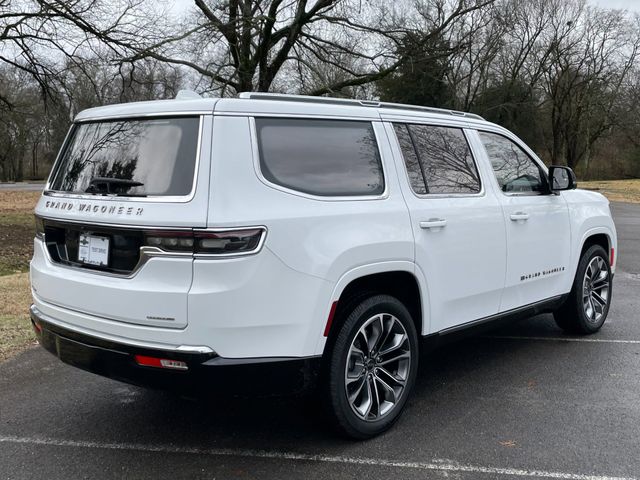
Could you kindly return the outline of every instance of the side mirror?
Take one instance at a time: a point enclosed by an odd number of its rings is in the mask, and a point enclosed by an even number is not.
[[[575,189],[577,185],[576,176],[571,168],[563,166],[550,166],[549,171],[550,189],[552,193],[558,192],[559,191]]]

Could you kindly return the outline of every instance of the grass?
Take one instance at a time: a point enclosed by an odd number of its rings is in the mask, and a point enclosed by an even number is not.
[[[28,273],[20,273],[0,277],[0,363],[34,343],[35,339],[29,318],[28,309],[31,302]]]
[[[28,271],[29,261],[32,255],[34,231],[34,222],[33,211],[37,201],[40,196],[40,192],[13,191],[0,191],[0,276]]]
[[[579,188],[598,191],[607,197],[611,201],[615,201],[636,203],[640,203],[640,179],[635,179],[631,180],[620,180],[602,181],[578,182]]]
[[[0,191],[0,363],[22,350],[34,342],[28,311],[31,299],[28,276],[29,261],[32,255],[34,231],[33,209],[40,195],[40,192],[6,191]]]

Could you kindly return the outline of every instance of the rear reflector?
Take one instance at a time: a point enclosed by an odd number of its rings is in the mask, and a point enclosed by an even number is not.
[[[32,325],[34,330],[36,334],[41,334],[42,332],[42,328],[36,321],[32,319]]]
[[[134,357],[137,364],[143,366],[159,368],[167,369],[180,370],[189,370],[186,362],[176,360],[159,358],[140,355],[135,355]]]
[[[615,251],[614,247],[611,247],[610,258],[610,265],[612,266],[614,265],[615,257]]]
[[[339,301],[335,301],[332,305],[330,311],[325,328],[324,333],[324,337],[328,337],[335,314],[338,302]]]

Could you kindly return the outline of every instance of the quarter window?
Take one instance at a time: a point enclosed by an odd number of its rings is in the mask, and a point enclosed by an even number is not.
[[[414,191],[419,194],[472,194],[480,192],[481,188],[479,175],[468,144],[462,130],[458,128],[409,124],[394,124],[395,129],[403,154],[410,182]]]
[[[380,155],[371,122],[332,120],[291,119],[260,118],[256,120],[261,170],[265,178],[273,183],[305,193],[322,196],[351,196],[378,195],[384,192],[384,183]]]
[[[486,132],[478,132],[484,146],[501,190],[506,193],[520,193],[537,194],[544,193],[547,189],[545,176],[539,165],[515,143],[502,135]]]

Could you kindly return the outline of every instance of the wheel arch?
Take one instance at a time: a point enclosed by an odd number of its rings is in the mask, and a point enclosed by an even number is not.
[[[357,267],[343,275],[337,283],[334,289],[331,301],[327,308],[326,324],[322,326],[323,330],[319,343],[317,351],[322,353],[327,345],[339,329],[342,313],[347,309],[363,295],[368,294],[389,294],[403,302],[411,314],[415,324],[418,335],[422,335],[429,324],[428,309],[428,289],[423,275],[413,262],[403,261],[385,262]]]
[[[609,255],[611,260],[612,249],[616,249],[615,237],[609,229],[605,227],[597,227],[587,230],[582,236],[581,242],[577,251],[579,254],[574,262],[574,275],[577,268],[577,266],[584,252],[593,245],[601,245],[605,251]],[[611,267],[614,271],[615,261],[617,256],[615,253]]]

